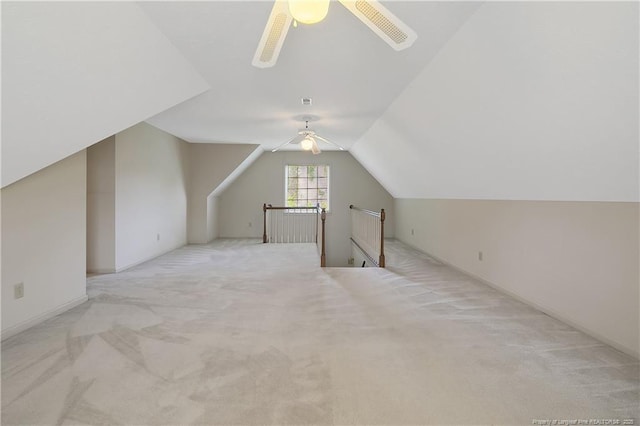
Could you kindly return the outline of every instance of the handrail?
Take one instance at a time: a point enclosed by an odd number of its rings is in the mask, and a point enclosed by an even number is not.
[[[282,207],[272,206],[271,204],[267,204],[265,208],[267,210],[315,210],[318,208],[316,207],[301,207],[303,206],[297,207]]]
[[[384,251],[384,224],[386,217],[385,209],[381,209],[380,212],[359,208],[353,205],[349,206],[351,210],[363,213],[363,214],[377,218],[379,218],[379,251],[378,262],[373,261],[373,263],[380,267],[386,267],[386,261]],[[371,259],[373,259],[355,240],[353,237],[351,239],[361,251]],[[376,231],[375,239],[376,241],[378,236]],[[354,229],[352,229],[352,234],[354,233]],[[374,243],[377,243],[375,240]]]
[[[379,217],[381,217],[381,213],[385,210],[383,209],[382,208],[382,212],[378,212],[370,210],[359,208],[351,204],[349,207],[350,209],[362,212],[372,216]]]
[[[380,267],[379,263],[363,248],[359,245],[353,237],[349,238],[355,246],[359,249],[361,253],[365,255],[368,260],[372,263],[377,266]]]
[[[280,220],[285,221],[287,215],[286,211],[291,211],[291,213],[298,213],[302,210],[311,211],[315,211],[315,241],[316,245],[321,245],[320,251],[321,267],[326,267],[325,232],[326,208],[320,208],[319,203],[316,207],[302,206],[295,206],[291,207],[281,206],[275,206],[265,203],[263,205],[263,243],[269,242],[269,240],[274,241],[274,236],[268,237],[267,232],[267,210],[284,211],[280,216]],[[284,222],[278,222],[278,216],[271,216],[271,232],[273,232],[274,222],[276,229],[291,231],[291,225],[284,226]],[[302,226],[305,230],[303,234],[309,236],[310,226],[310,222],[306,222],[307,224]],[[275,234],[275,242],[285,242],[284,235]],[[293,242],[308,242],[307,236],[304,241],[297,240],[298,236],[294,235]],[[319,227],[321,227],[321,241],[318,241]],[[292,234],[288,233],[286,242],[290,242],[289,238]],[[294,232],[296,229],[296,219],[293,223]],[[297,230],[300,231],[299,227]]]

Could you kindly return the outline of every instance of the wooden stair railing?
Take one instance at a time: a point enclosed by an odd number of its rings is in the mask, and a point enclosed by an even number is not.
[[[386,265],[384,250],[384,223],[386,218],[386,214],[384,208],[378,212],[359,208],[353,205],[350,205],[352,220],[351,240],[376,266],[384,268]],[[375,253],[368,253],[372,251]]]
[[[271,242],[276,243],[284,243],[315,242],[318,248],[322,267],[326,266],[325,232],[326,210],[318,205],[314,207],[301,206],[291,207],[279,207],[264,203],[263,206],[263,243]],[[308,212],[315,213],[315,222],[308,216]],[[268,221],[267,217],[268,213],[270,217]],[[318,238],[320,230],[320,239]]]

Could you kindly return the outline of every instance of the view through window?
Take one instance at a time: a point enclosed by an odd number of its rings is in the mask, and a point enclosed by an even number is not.
[[[315,206],[319,203],[321,208],[329,209],[329,165],[286,165],[286,207],[311,207]]]

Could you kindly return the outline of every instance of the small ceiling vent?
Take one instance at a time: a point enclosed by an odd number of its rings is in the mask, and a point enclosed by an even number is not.
[[[301,99],[302,105],[312,105],[312,98],[303,98]]]

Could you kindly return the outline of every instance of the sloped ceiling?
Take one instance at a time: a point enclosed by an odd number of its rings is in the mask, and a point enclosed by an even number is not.
[[[3,187],[137,123],[207,90],[209,86],[181,54],[149,20],[136,4],[120,2],[2,2],[2,183]]]
[[[301,25],[289,31],[277,63],[273,68],[257,69],[250,64],[273,5],[273,1],[215,1],[211,2],[141,2],[141,8],[206,79],[211,87],[210,91],[150,118],[148,123],[191,142],[259,143],[266,151],[292,138],[304,124],[300,117],[309,114],[318,118],[310,124],[319,134],[348,148],[362,135],[480,5],[476,2],[445,2],[383,1],[384,5],[417,32],[418,38],[411,48],[398,52],[393,50],[337,1],[331,2],[327,19],[315,25]],[[312,97],[313,105],[307,108],[301,104],[301,97]],[[321,149],[332,149],[323,143]]]
[[[438,54],[351,149],[352,154],[397,198],[451,198],[604,201],[639,201],[639,145],[638,2],[492,2],[484,5],[467,21]]]
[[[458,198],[621,201],[638,201],[638,2],[464,2],[388,1],[383,3],[418,33],[418,41],[406,51],[395,52],[337,3],[333,1],[327,19],[318,25],[291,28],[276,67],[256,69],[250,63],[273,2],[216,1],[212,2],[140,2],[2,3],[2,125],[2,182],[3,186],[142,120],[191,142],[251,143],[269,149],[291,138],[302,125],[301,115],[316,116],[311,124],[319,133],[346,147],[393,196],[407,198]],[[301,96],[315,99],[311,108],[300,105]]]

